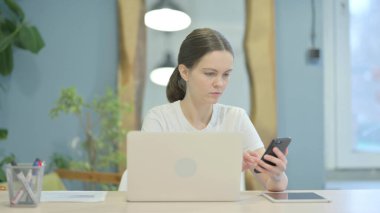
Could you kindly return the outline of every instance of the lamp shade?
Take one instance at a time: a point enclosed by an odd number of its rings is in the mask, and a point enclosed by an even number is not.
[[[180,8],[170,0],[161,0],[153,6],[152,10],[146,12],[144,19],[145,25],[150,28],[161,31],[177,31],[188,28],[191,23],[191,19],[189,15],[179,9]]]
[[[167,85],[172,74],[175,68],[174,62],[171,59],[171,54],[167,52],[165,61],[159,66],[153,70],[152,71],[150,74],[150,80],[154,83],[161,86],[167,86]]]

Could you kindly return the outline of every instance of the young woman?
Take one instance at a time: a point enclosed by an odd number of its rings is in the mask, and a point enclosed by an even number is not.
[[[276,166],[272,166],[262,161],[261,157],[265,151],[263,144],[258,134],[246,113],[243,109],[236,107],[218,104],[219,99],[228,85],[229,78],[233,71],[234,54],[231,45],[222,34],[214,30],[207,28],[193,30],[185,39],[181,45],[178,57],[178,65],[175,69],[171,77],[166,91],[168,100],[171,103],[155,107],[149,111],[143,122],[142,131],[161,132],[213,131],[240,132],[244,133],[247,137],[246,144],[243,144],[244,150],[242,171],[251,170],[267,190],[274,191],[282,191],[286,189],[288,184],[288,180],[285,173],[287,162],[286,156],[279,149],[275,148],[274,151],[278,158],[266,155],[264,158],[269,161],[273,162]],[[254,173],[252,169],[257,169],[261,173]]]

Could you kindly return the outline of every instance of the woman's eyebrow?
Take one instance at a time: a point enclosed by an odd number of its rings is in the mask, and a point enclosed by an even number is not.
[[[218,72],[218,70],[213,68],[202,68],[201,70],[207,71],[208,70],[209,71],[213,71]],[[232,68],[229,69],[222,72],[230,72],[234,69]]]
[[[217,72],[219,70],[212,68],[202,68],[202,70],[207,71],[213,71]]]

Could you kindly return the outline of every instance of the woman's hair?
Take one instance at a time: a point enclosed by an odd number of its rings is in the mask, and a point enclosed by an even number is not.
[[[171,76],[168,84],[166,90],[166,94],[168,99],[171,103],[184,98],[186,93],[186,82],[182,78],[179,71],[178,66],[179,64],[183,64],[189,69],[196,65],[204,55],[213,51],[221,51],[225,50],[229,52],[233,55],[233,51],[231,45],[223,35],[217,31],[209,28],[200,28],[192,31],[185,39],[182,43],[179,51],[178,58],[178,62],[177,66]]]

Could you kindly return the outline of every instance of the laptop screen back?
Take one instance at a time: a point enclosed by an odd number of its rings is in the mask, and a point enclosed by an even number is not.
[[[127,140],[127,168],[128,172],[127,199],[130,201],[229,201],[238,200],[240,193],[240,180],[242,161],[242,144],[243,136],[238,133],[163,133],[141,132],[133,131],[128,133]]]

